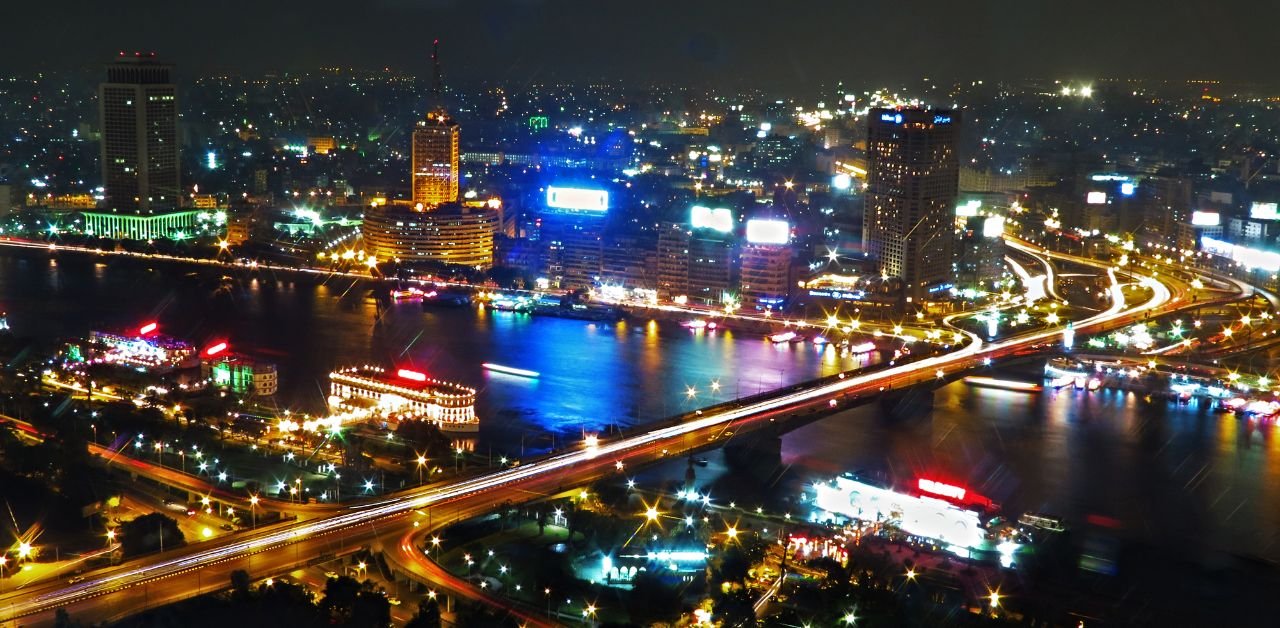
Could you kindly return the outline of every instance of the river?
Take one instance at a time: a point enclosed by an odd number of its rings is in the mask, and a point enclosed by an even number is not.
[[[96,328],[128,328],[154,318],[166,333],[201,343],[224,338],[236,350],[278,363],[281,372],[280,404],[312,413],[322,408],[328,371],[337,366],[369,361],[411,367],[480,389],[478,445],[515,456],[521,446],[545,450],[552,435],[561,439],[618,426],[624,429],[696,407],[858,366],[856,359],[806,344],[774,345],[752,334],[693,332],[670,322],[593,323],[473,309],[422,309],[416,302],[379,308],[358,281],[245,270],[194,269],[182,264],[112,258],[109,263],[86,256],[29,251],[0,251],[0,304],[16,334],[46,339],[81,336]],[[933,411],[915,418],[889,419],[875,406],[856,408],[794,431],[783,439],[783,463],[791,467],[780,487],[798,492],[804,482],[851,469],[878,471],[900,482],[924,475],[964,484],[1004,504],[1009,512],[1046,511],[1079,522],[1094,514],[1119,522],[1121,535],[1193,555],[1219,550],[1280,561],[1280,444],[1274,426],[1211,413],[1205,404],[1150,403],[1126,391],[1046,391],[1034,394],[971,388],[959,382],[937,391]],[[523,379],[484,371],[483,361],[539,371],[538,379]],[[1035,378],[1034,364],[1015,376]]]

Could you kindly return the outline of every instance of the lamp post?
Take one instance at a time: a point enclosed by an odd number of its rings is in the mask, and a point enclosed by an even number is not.
[[[417,458],[418,473],[419,477],[419,481],[420,487],[423,483],[423,469],[427,462],[427,458],[423,455],[418,455]]]
[[[252,528],[256,530],[256,507],[259,502],[259,498],[256,494],[250,496],[251,516]]]

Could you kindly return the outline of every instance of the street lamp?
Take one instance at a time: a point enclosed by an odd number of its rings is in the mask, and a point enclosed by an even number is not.
[[[255,494],[250,497],[252,528],[256,530],[256,507],[259,502],[259,496]]]
[[[427,462],[427,458],[423,455],[417,455],[417,460],[419,480],[419,484],[422,485],[423,483],[423,469]]]

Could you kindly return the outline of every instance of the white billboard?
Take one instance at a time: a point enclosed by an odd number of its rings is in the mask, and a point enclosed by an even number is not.
[[[1086,201],[1087,204],[1107,204],[1107,195],[1105,192],[1095,191],[1087,192]]]
[[[1251,204],[1250,215],[1251,218],[1259,220],[1280,220],[1280,205],[1275,202],[1255,202]]]
[[[746,229],[746,238],[749,243],[758,244],[775,244],[780,245],[788,243],[790,238],[790,225],[786,220],[766,219],[754,219],[747,221]]]
[[[604,190],[568,187],[548,186],[547,191],[547,206],[551,208],[583,211],[604,212],[608,210],[608,192]]]
[[[986,217],[983,223],[983,236],[989,238],[997,238],[1002,236],[1004,232],[1005,218],[1001,216]]]
[[[1219,226],[1221,222],[1219,212],[1197,211],[1193,211],[1191,224],[1195,226]]]
[[[723,233],[727,233],[733,230],[734,224],[734,217],[732,211],[726,208],[710,208],[703,206],[694,206],[691,210],[691,227],[697,229],[711,229]]]

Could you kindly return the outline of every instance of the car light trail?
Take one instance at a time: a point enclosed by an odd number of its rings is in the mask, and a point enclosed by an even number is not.
[[[602,441],[594,448],[566,452],[473,479],[356,506],[338,515],[298,523],[284,529],[262,532],[253,537],[233,539],[224,545],[157,562],[143,564],[42,594],[17,600],[6,606],[8,620],[45,611],[126,587],[183,573],[205,565],[255,553],[314,536],[431,506],[435,504],[574,468],[586,469],[593,458],[616,458],[627,453],[641,453],[656,443],[748,418],[814,402],[834,401],[850,394],[913,386],[922,382],[933,382],[935,370],[952,373],[982,366],[990,360],[1058,340],[1061,331],[1054,329],[1030,333],[1001,341],[985,343],[972,332],[964,332],[971,342],[957,351],[864,374],[852,375],[736,408],[708,414],[690,420],[610,442]],[[1167,286],[1144,276],[1128,273],[1151,289],[1153,295],[1144,303],[1127,308],[1113,269],[1102,263],[1062,254],[1042,252],[1052,257],[1059,257],[1106,270],[1111,281],[1112,305],[1106,310],[1075,324],[1082,333],[1108,323],[1136,320],[1140,315],[1176,300]],[[1009,242],[1020,251],[1026,245]],[[958,314],[943,319],[948,325]],[[409,377],[422,374],[411,371]]]

